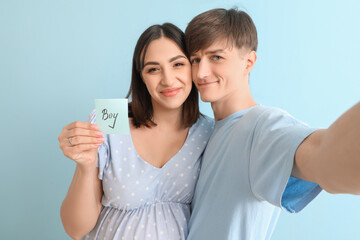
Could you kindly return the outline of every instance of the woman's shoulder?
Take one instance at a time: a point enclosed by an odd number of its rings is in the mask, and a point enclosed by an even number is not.
[[[86,122],[88,123],[95,124],[96,122],[96,109],[93,109],[88,116]]]
[[[208,116],[203,114],[201,114],[198,120],[198,122],[203,123],[207,123],[209,125],[214,125],[215,123],[215,122],[214,118]]]
[[[212,129],[214,129],[215,122],[214,119],[206,115],[201,114],[199,118],[195,124],[194,123],[193,128],[198,129],[204,129],[212,132]]]
[[[190,128],[189,133],[188,139],[190,139],[193,144],[190,145],[199,150],[199,148],[202,152],[203,150],[206,146],[209,139],[212,134],[214,129],[215,123],[214,119],[205,115],[201,115],[195,124]]]

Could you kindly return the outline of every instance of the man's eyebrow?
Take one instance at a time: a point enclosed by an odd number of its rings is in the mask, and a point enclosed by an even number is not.
[[[221,53],[225,53],[225,50],[223,49],[216,49],[214,50],[210,50],[205,52],[206,55],[211,54]],[[189,56],[192,57],[196,56],[196,53],[193,53]]]
[[[205,54],[212,54],[221,53],[225,53],[225,50],[223,49],[216,49],[214,50],[206,51]]]

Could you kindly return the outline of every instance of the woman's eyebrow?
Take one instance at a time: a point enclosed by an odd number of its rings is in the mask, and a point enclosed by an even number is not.
[[[172,62],[180,58],[182,58],[186,59],[186,57],[182,55],[177,55],[179,56],[176,56],[170,59],[169,62]]]
[[[173,57],[168,61],[171,62],[172,62],[180,58],[182,58],[186,59],[186,57],[182,55],[178,55],[178,56]],[[147,61],[144,65],[144,67],[148,65],[160,65],[160,63],[152,61],[148,62]]]
[[[143,67],[147,66],[148,65],[161,65],[157,62],[146,62]]]

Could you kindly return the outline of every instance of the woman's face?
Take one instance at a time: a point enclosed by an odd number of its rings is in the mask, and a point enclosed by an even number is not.
[[[141,73],[142,78],[151,96],[154,110],[159,108],[172,109],[180,109],[190,93],[192,85],[191,72],[191,66],[189,61],[186,56],[173,40],[163,37],[162,38],[154,40],[149,44],[144,60],[144,67]]]

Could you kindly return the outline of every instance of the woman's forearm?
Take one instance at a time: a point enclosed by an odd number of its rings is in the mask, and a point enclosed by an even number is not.
[[[74,239],[80,239],[94,227],[96,223],[101,210],[102,204],[101,206],[102,189],[101,180],[97,179],[98,169],[95,167],[81,167],[77,164],[73,178],[67,194],[62,204],[60,213],[64,228],[68,235]]]

